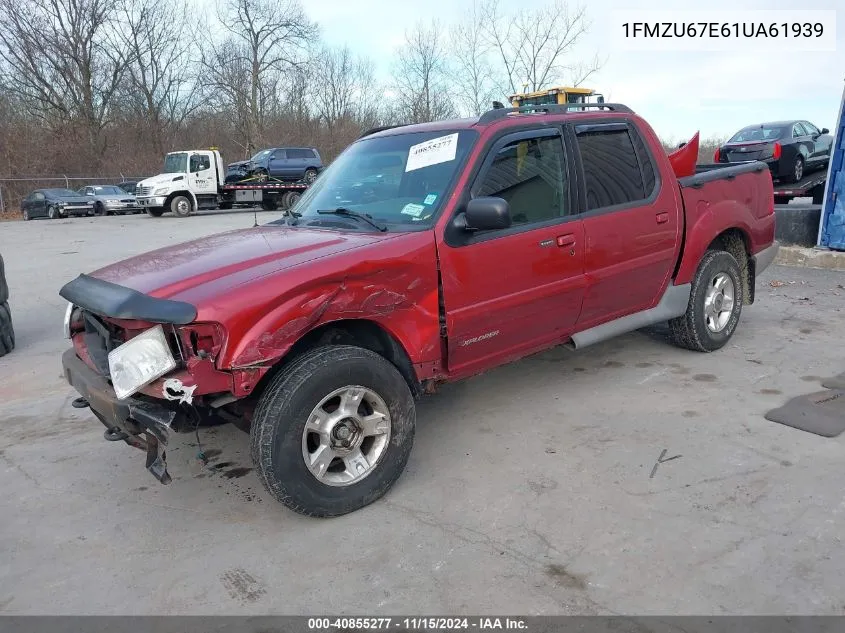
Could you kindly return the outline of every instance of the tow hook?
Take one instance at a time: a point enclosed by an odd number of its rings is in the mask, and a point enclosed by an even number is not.
[[[157,438],[147,431],[145,434],[147,452],[146,463],[146,468],[164,485],[171,483],[172,479],[167,469],[166,458],[166,452],[161,446]]]

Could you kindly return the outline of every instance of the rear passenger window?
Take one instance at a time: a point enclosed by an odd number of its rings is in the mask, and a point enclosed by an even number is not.
[[[560,137],[555,136],[515,140],[498,151],[489,169],[484,175],[477,193],[478,197],[489,196],[502,198],[508,201],[513,225],[541,222],[568,214],[566,182],[564,178],[564,156]]]
[[[581,131],[576,130],[585,178],[587,210],[591,210],[635,202],[648,198],[652,193],[656,185],[656,176],[654,166],[642,140],[634,130],[614,124],[603,130],[592,125]]]
[[[295,159],[303,159],[312,158],[310,150],[299,149],[287,149],[288,158]]]

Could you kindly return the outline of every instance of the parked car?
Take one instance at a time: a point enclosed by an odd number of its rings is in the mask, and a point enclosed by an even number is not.
[[[5,275],[4,262],[1,254],[0,257],[0,357],[9,353],[14,349],[15,343],[15,338],[10,309],[8,301],[9,297],[9,289]]]
[[[137,194],[137,186],[139,181],[124,181],[117,184],[117,186],[124,190],[124,191],[133,195]]]
[[[273,148],[260,151],[247,161],[243,161],[232,163],[227,166],[226,182],[235,182],[250,177],[260,180],[271,178],[281,180],[302,180],[309,184],[313,183],[324,167],[319,153],[314,147],[290,148]]]
[[[49,189],[41,189],[34,191],[21,201],[21,210],[24,221],[42,217],[53,219],[77,215],[91,215],[94,210],[94,201],[88,197],[68,189],[53,188]]]
[[[403,472],[413,443],[416,399],[440,383],[458,380],[562,343],[579,349],[652,324],[668,322],[671,339],[680,347],[707,353],[725,347],[738,326],[744,305],[755,302],[755,281],[777,254],[772,180],[763,163],[750,162],[678,177],[653,128],[623,105],[601,104],[602,111],[571,112],[566,106],[544,106],[544,113],[498,108],[479,117],[398,127],[366,135],[349,146],[302,196],[291,215],[260,227],[222,233],[140,255],[71,280],[59,292],[68,302],[64,331],[72,344],[63,356],[64,377],[84,398],[111,438],[145,450],[148,468],[162,484],[170,481],[164,450],[178,432],[193,432],[203,419],[224,418],[251,429],[251,455],[259,478],[276,500],[307,516],[336,516],[361,508],[382,496]]]
[[[789,120],[754,125],[743,128],[716,150],[714,157],[715,163],[731,163],[755,160],[765,162],[770,168],[773,178],[794,182],[800,181],[805,173],[828,166],[833,140],[827,128],[819,129],[811,123],[801,120]]]
[[[141,210],[134,194],[129,194],[123,189],[116,185],[92,185],[81,188],[78,192],[81,195],[85,196],[94,201],[94,215],[123,214],[141,212]]]

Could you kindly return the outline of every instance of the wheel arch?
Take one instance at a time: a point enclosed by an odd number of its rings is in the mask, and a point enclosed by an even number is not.
[[[396,367],[407,383],[415,399],[421,395],[422,387],[409,354],[399,339],[382,324],[373,320],[363,319],[342,319],[323,323],[303,334],[293,343],[287,351],[260,379],[253,390],[253,396],[259,396],[277,373],[296,359],[309,351],[318,347],[333,345],[351,345],[367,349],[383,357]]]
[[[187,197],[191,202],[193,211],[196,211],[198,207],[198,203],[195,195],[189,190],[180,190],[172,192],[168,195],[165,201],[164,208],[166,212],[170,210],[170,206],[174,198],[181,195]]]

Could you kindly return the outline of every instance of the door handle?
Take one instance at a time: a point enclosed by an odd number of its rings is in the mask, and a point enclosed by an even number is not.
[[[656,222],[659,224],[667,223],[669,219],[669,215],[668,212],[661,212],[656,214]]]
[[[574,246],[576,242],[574,234],[567,234],[556,237],[557,246],[562,248],[567,247]]]

